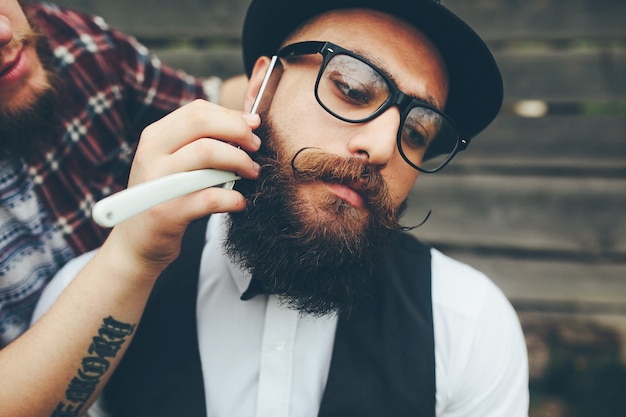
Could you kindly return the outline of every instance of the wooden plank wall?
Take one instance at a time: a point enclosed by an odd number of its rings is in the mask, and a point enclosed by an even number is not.
[[[546,309],[626,313],[626,223],[623,212],[626,204],[626,1],[557,0],[506,1],[484,0],[469,2],[460,0],[447,2],[488,40],[502,69],[505,83],[505,105],[497,121],[481,135],[444,175],[416,184],[416,206],[433,207],[433,220],[419,232],[436,244],[460,255],[490,273],[520,308],[540,305]],[[544,117],[521,117],[516,106],[525,103],[548,106]]]
[[[489,43],[504,74],[505,103],[497,121],[474,140],[468,150],[441,173],[421,176],[413,191],[404,224],[418,224],[428,210],[433,210],[429,221],[414,233],[447,253],[483,270],[508,294],[522,318],[528,335],[537,330],[537,322],[576,326],[589,322],[617,332],[613,344],[623,351],[626,338],[626,86],[626,1],[620,0],[446,0],[446,4],[471,24]],[[174,2],[151,0],[57,0],[61,4],[100,14],[112,25],[135,35],[165,61],[197,75],[215,74],[226,77],[242,73],[239,41],[241,24],[249,0],[178,0]]]

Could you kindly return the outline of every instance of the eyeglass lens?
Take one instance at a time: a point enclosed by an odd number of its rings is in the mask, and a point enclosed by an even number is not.
[[[316,92],[319,101],[328,111],[341,119],[353,122],[361,122],[373,115],[390,99],[392,88],[378,71],[366,63],[350,55],[336,54],[329,60],[317,83]],[[429,108],[416,104],[404,115],[398,134],[398,144],[401,154],[413,165],[427,171],[435,170],[445,163],[456,148],[458,134],[456,129],[445,117]],[[428,146],[434,143],[438,144],[427,151]]]

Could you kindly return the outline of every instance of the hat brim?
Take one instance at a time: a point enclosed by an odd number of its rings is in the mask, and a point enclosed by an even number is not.
[[[502,78],[494,58],[486,44],[474,30],[446,7],[432,0],[315,0],[303,2],[291,0],[253,0],[246,15],[242,36],[243,56],[246,73],[250,75],[255,62],[260,56],[271,56],[275,54],[287,36],[310,18],[330,10],[349,8],[366,8],[381,11],[402,19],[422,31],[438,49],[447,66],[449,77],[449,92],[445,111],[456,123],[463,138],[468,140],[484,129],[497,115],[501,107],[503,94]]]

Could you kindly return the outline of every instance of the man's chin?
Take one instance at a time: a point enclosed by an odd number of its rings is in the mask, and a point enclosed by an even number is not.
[[[254,209],[243,213],[231,213],[231,222],[226,246],[228,254],[254,277],[261,282],[266,293],[279,295],[288,307],[309,315],[320,316],[338,312],[348,313],[355,304],[371,293],[374,264],[383,251],[385,237],[372,234],[368,227],[362,211],[347,204],[340,199],[334,198],[335,209],[331,209],[328,202],[322,208],[300,201],[291,201],[292,209],[258,210]]]
[[[26,158],[33,156],[38,152],[44,151],[49,142],[50,138],[62,131],[62,125],[58,116],[62,109],[59,105],[59,97],[54,89],[49,88],[37,93],[33,92],[29,97],[33,102],[22,102],[17,105],[10,103],[5,104],[0,110],[0,136],[3,140],[0,144],[0,157],[7,157],[11,159]]]
[[[29,84],[20,85],[15,91],[6,91],[0,94],[0,115],[7,118],[21,118],[25,113],[30,113],[32,109],[36,107],[37,102],[47,93],[50,88],[47,84],[41,85],[33,85]]]

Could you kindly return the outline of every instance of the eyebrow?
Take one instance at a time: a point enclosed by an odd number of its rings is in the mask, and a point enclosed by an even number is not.
[[[427,104],[431,106],[436,109],[439,109],[432,94],[425,97],[419,97],[412,94],[408,94],[400,89],[396,80],[392,73],[388,70],[385,63],[380,60],[376,57],[371,56],[366,52],[362,50],[358,49],[351,50],[368,61],[371,64],[378,70],[391,80],[396,88],[401,91],[408,96],[412,98]]]

